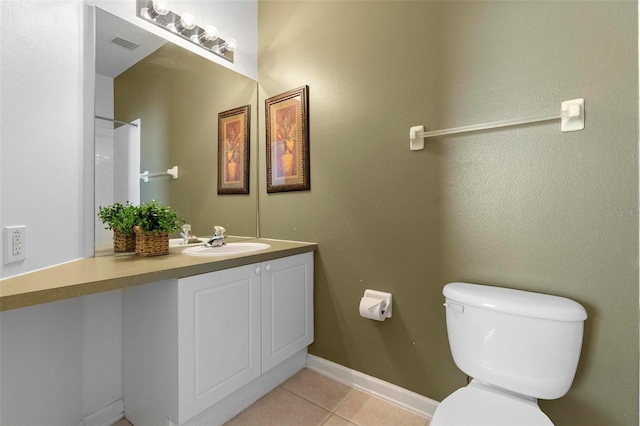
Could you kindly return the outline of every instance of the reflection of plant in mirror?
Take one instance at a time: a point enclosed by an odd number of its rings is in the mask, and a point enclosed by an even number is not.
[[[102,222],[106,225],[105,229],[113,230],[118,230],[124,234],[133,234],[133,227],[137,224],[138,216],[137,212],[138,208],[127,201],[126,205],[119,203],[104,207],[99,207],[99,211],[98,216]]]
[[[141,228],[144,233],[155,233],[156,235],[164,232],[171,233],[178,231],[184,223],[184,219],[178,216],[177,212],[170,207],[158,204],[154,199],[147,203],[142,203],[138,209],[137,216],[137,225]]]

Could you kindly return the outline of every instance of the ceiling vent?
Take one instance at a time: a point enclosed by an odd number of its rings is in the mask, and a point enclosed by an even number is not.
[[[132,50],[133,50],[141,45],[122,38],[116,35],[114,35],[108,40],[111,42],[122,47]]]

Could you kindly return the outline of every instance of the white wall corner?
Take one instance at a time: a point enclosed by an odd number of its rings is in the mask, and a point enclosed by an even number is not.
[[[439,402],[424,396],[376,378],[310,354],[307,355],[306,367],[310,369],[344,384],[364,392],[375,396],[400,407],[417,414],[431,419],[439,403]]]
[[[109,426],[121,419],[124,418],[124,404],[122,399],[117,401],[100,410],[85,417],[80,426]]]

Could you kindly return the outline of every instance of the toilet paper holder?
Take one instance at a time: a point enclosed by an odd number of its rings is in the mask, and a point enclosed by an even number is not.
[[[364,293],[364,297],[368,297],[383,300],[383,313],[385,318],[392,318],[392,294],[390,293],[378,291],[374,290],[366,289]]]

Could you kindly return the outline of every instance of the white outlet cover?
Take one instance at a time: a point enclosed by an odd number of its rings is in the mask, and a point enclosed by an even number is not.
[[[26,257],[26,226],[22,225],[18,226],[5,226],[4,229],[3,239],[4,243],[4,263],[6,264],[24,260]],[[20,254],[14,254],[14,239],[16,232],[19,233],[19,238],[20,250]]]

